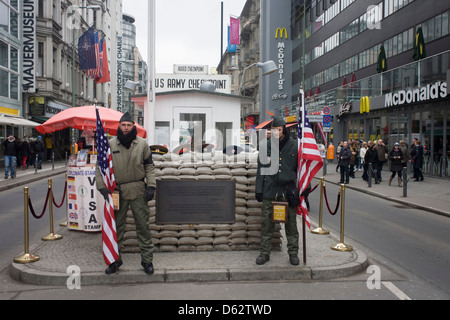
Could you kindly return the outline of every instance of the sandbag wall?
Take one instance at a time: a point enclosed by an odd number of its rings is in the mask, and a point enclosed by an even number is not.
[[[150,225],[155,252],[215,251],[228,251],[257,250],[260,246],[261,214],[261,205],[255,198],[255,188],[257,169],[257,154],[241,154],[233,156],[228,156],[221,153],[188,153],[180,156],[171,154],[160,155],[154,153],[155,172],[156,180],[234,180],[236,184],[235,224],[156,225],[156,205],[155,200],[149,201],[150,213]],[[136,228],[131,209],[127,214],[127,220],[123,252],[133,253],[139,251],[136,234]],[[277,224],[272,242],[273,250],[281,250],[281,226]]]

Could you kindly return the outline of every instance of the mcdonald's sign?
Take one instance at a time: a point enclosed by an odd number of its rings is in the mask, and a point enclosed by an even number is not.
[[[366,96],[361,98],[360,107],[360,114],[369,113],[370,111],[370,104],[369,97]]]
[[[286,28],[277,28],[276,31],[275,38],[278,39],[280,37],[282,40],[284,34],[286,40],[287,38],[288,40],[288,36]]]

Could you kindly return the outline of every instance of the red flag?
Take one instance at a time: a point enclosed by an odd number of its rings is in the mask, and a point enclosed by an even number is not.
[[[102,77],[96,78],[95,81],[97,83],[104,83],[109,82],[111,81],[110,76],[109,66],[108,62],[107,49],[106,42],[104,39],[103,44],[102,57],[103,73]]]
[[[230,44],[233,45],[240,45],[240,20],[236,18],[230,17]]]
[[[300,199],[300,204],[297,210],[297,214],[300,215],[304,214],[305,221],[309,228],[311,228],[308,210],[306,205],[305,198],[302,194],[306,189],[323,165],[323,161],[319,150],[308,118],[304,110],[304,120],[302,120],[302,110],[303,105],[300,109],[298,137],[299,150],[298,157],[298,164],[297,181]],[[302,129],[302,121],[304,123]],[[304,92],[300,94],[304,95]]]
[[[105,200],[103,219],[102,237],[103,247],[103,258],[108,266],[119,259],[119,255],[114,208],[112,196],[110,193],[106,202]],[[107,189],[112,192],[116,189],[116,184],[111,152],[109,143],[100,118],[98,108],[96,108],[97,120],[97,138],[98,160],[99,167],[104,182]]]

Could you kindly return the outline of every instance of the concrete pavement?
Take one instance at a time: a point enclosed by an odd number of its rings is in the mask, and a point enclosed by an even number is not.
[[[270,261],[262,266],[256,266],[255,261],[259,251],[228,251],[154,253],[155,275],[147,276],[140,267],[140,254],[123,254],[124,265],[117,274],[107,276],[103,273],[106,266],[103,260],[101,246],[101,233],[88,234],[69,230],[60,227],[55,231],[65,237],[59,241],[31,244],[30,253],[40,256],[40,261],[24,265],[11,262],[10,273],[14,279],[28,284],[66,286],[69,276],[72,282],[78,275],[82,285],[116,284],[156,282],[246,281],[291,280],[316,280],[345,277],[364,271],[368,264],[367,255],[356,247],[352,252],[339,252],[331,250],[330,246],[337,244],[338,240],[331,235],[316,235],[306,232],[307,255],[306,264],[302,264],[302,251],[298,252],[301,262],[300,266],[290,266],[285,242],[282,246],[282,251],[272,252]],[[358,172],[346,187],[378,197],[425,210],[429,212],[450,216],[449,188],[450,182],[444,179],[426,177],[424,182],[409,182],[408,187],[408,198],[404,198],[402,188],[387,185],[388,171],[383,171],[384,182],[369,189],[366,182],[361,179],[362,172]],[[62,165],[50,172],[44,168],[38,175],[20,175],[13,181],[0,181],[2,189],[25,184],[36,179],[43,179],[49,176],[64,173],[66,168]],[[328,183],[339,184],[339,174],[335,172],[335,165],[330,165],[325,179]],[[301,230],[301,221],[299,217],[298,224]],[[313,220],[312,227],[317,227]]]

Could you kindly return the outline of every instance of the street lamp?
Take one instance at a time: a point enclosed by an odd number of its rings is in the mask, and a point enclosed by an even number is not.
[[[275,72],[278,71],[278,68],[273,60],[269,60],[265,62],[259,62],[252,64],[244,69],[239,90],[240,94],[244,85],[244,79],[247,68],[248,69],[256,65],[258,67],[262,69],[262,75],[265,76]]]

